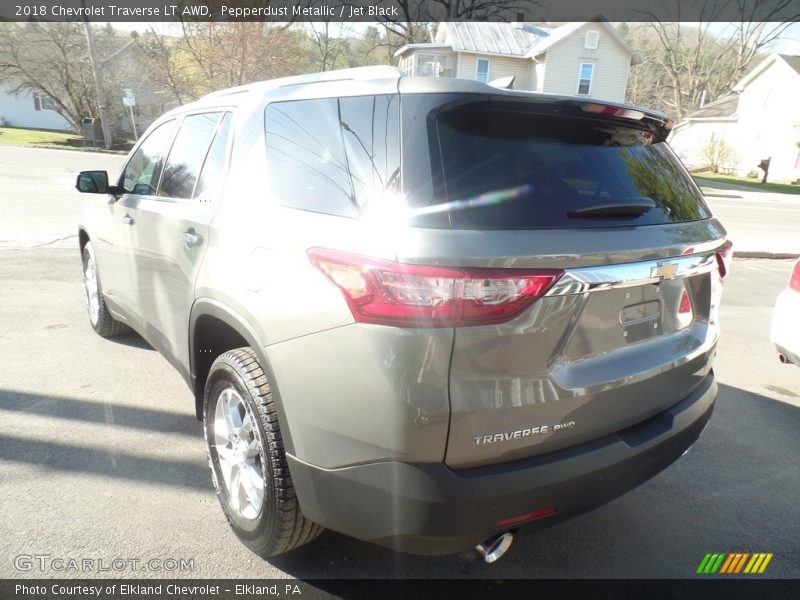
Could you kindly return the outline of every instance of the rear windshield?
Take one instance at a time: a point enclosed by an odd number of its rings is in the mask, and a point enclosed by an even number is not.
[[[625,226],[683,222],[706,218],[710,215],[695,184],[665,142],[653,143],[653,132],[637,123],[631,125],[604,119],[559,114],[558,110],[534,111],[520,103],[457,100],[448,95],[403,96],[404,170],[404,193],[419,215],[419,225],[458,228],[559,228]],[[623,209],[611,216],[600,207],[625,207],[632,203],[653,205],[642,213]]]

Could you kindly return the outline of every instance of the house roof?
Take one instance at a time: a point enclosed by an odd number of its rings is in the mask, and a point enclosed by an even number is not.
[[[444,24],[447,28],[448,39],[455,51],[500,54],[524,57],[530,48],[549,34],[549,30],[526,23],[520,24],[501,22],[451,22]]]
[[[737,116],[738,102],[738,94],[729,94],[708,103],[697,111],[689,115],[687,119],[710,118],[733,118]]]
[[[777,61],[782,62],[797,75],[800,75],[800,56],[779,54],[775,53],[770,55],[761,62],[746,75],[733,87],[733,91],[737,92],[741,91],[769,67]]]
[[[800,56],[779,54],[780,58],[785,62],[796,72],[800,75]]]
[[[452,49],[452,46],[450,44],[440,43],[414,43],[410,44],[406,44],[393,53],[394,58],[403,54],[409,50],[432,49]]]
[[[538,56],[587,25],[601,26],[630,54],[632,64],[638,64],[642,62],[641,58],[622,38],[613,26],[599,16],[593,21],[568,23],[556,28],[547,28],[528,23],[488,22],[445,22],[440,24],[440,29],[436,37],[440,43],[418,44],[407,44],[396,51],[393,56],[400,56],[409,50],[429,48],[451,48],[457,52],[466,52],[530,58]],[[441,43],[446,38],[449,43]],[[445,30],[447,35],[442,35]]]
[[[698,121],[711,121],[718,122],[723,121],[736,122],[738,118],[738,93],[733,93],[721,97],[713,101],[706,104],[703,107],[687,116],[673,127],[673,131],[676,131]]]
[[[529,49],[527,55],[533,57],[542,53],[578,30],[588,23],[582,22],[572,22],[554,29],[551,34],[541,39]]]

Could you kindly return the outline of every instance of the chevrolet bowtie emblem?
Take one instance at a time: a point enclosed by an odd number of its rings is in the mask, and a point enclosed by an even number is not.
[[[662,280],[670,279],[678,273],[679,268],[677,263],[659,263],[658,266],[651,269],[651,278],[658,278]]]

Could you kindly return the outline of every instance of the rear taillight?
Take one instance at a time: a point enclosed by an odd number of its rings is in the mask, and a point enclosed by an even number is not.
[[[789,287],[794,290],[800,292],[800,259],[795,265],[793,271],[789,284]]]
[[[716,255],[720,277],[724,279],[729,274],[733,254],[732,249],[733,247],[731,242],[726,242],[721,248],[716,251]]]
[[[558,270],[533,270],[437,267],[406,264],[324,249],[312,248],[308,252],[311,262],[340,289],[357,322],[408,327],[445,327],[496,324],[507,321],[520,314],[542,296],[563,273]]]

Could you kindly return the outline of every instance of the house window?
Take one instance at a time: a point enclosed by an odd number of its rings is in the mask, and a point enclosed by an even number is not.
[[[417,53],[416,58],[417,62],[416,69],[414,74],[420,76],[447,77],[454,77],[452,65],[452,56],[423,53]]]
[[[476,67],[476,79],[481,82],[488,83],[489,77],[490,61],[487,59],[478,59]]]
[[[580,63],[579,76],[577,94],[582,95],[589,95],[590,93],[593,76],[594,64],[590,63]]]
[[[34,108],[36,111],[47,110],[51,110],[56,111],[57,107],[54,101],[49,96],[40,94],[35,92],[33,95],[34,104]]]
[[[598,31],[594,30],[589,30],[586,32],[585,43],[585,49],[597,49],[598,45],[599,37]]]

